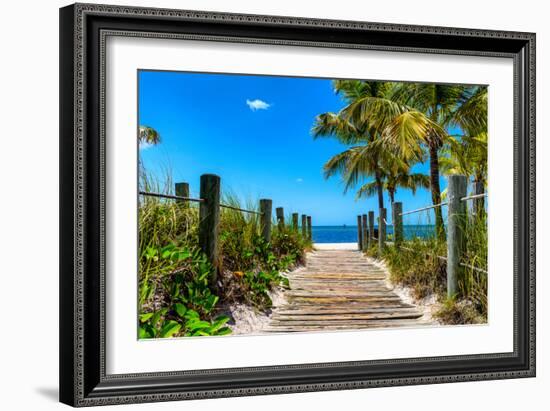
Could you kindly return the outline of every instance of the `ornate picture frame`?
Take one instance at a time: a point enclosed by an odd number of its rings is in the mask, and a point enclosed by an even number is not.
[[[342,21],[84,4],[76,4],[60,9],[60,206],[61,210],[60,301],[60,401],[69,405],[84,406],[346,389],[529,377],[535,376],[535,34],[530,33]],[[479,56],[512,60],[514,75],[514,248],[514,302],[513,351],[450,356],[368,360],[200,370],[179,370],[130,374],[110,374],[106,373],[105,232],[109,227],[105,212],[105,135],[106,39],[111,36],[208,41],[348,49],[358,49],[456,56]]]

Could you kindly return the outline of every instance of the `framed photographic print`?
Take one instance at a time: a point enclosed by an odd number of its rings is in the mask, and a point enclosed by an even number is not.
[[[60,147],[61,153],[60,398],[63,403],[80,406],[527,377],[535,376],[535,34],[527,33],[81,4],[60,9]]]

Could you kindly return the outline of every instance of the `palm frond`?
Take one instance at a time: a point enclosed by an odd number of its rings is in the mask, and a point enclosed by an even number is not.
[[[366,129],[380,133],[398,116],[408,111],[408,107],[383,97],[365,96],[356,100],[341,111],[352,120],[353,124],[360,124]]]
[[[366,183],[361,186],[357,192],[355,198],[357,200],[361,198],[367,198],[375,196],[377,193],[377,189],[378,189],[376,181],[371,181],[373,182]]]
[[[447,134],[443,128],[419,111],[407,111],[394,118],[391,122],[384,130],[382,137],[385,145],[392,146],[398,155],[406,159],[421,161],[424,157],[424,152],[421,145],[422,143],[429,144],[434,140],[438,143],[447,139]]]
[[[311,130],[314,139],[322,137],[333,137],[345,144],[354,144],[362,140],[368,140],[368,138],[350,122],[345,119],[339,114],[329,112],[321,114],[316,117],[315,122]]]
[[[328,179],[333,176],[339,174],[345,174],[352,157],[354,156],[359,147],[353,147],[330,158],[323,166],[323,174],[325,179]]]
[[[467,134],[472,135],[483,133],[486,133],[487,129],[488,113],[488,88],[485,86],[478,86],[478,87],[467,89],[462,97],[461,103],[451,115],[449,121],[450,124],[458,126],[464,130]]]
[[[160,143],[161,138],[159,133],[153,128],[148,126],[142,125],[139,126],[138,142],[143,143],[153,144],[157,144]]]

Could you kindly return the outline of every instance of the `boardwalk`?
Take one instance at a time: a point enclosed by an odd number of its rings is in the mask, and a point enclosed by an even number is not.
[[[289,273],[290,290],[285,293],[286,303],[275,308],[269,325],[266,330],[270,332],[288,332],[357,329],[421,325],[422,312],[413,305],[406,303],[386,285],[384,271],[373,264],[357,250],[333,249],[321,249],[307,255],[306,266]]]

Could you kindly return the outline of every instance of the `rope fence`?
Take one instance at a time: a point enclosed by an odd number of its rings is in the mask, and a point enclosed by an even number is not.
[[[463,263],[461,261],[460,266],[464,267],[472,269],[472,270],[486,274],[488,274],[487,270],[476,267],[469,264]],[[398,247],[401,249],[411,252],[415,252],[415,250],[408,247],[403,246],[399,245]],[[448,260],[446,256],[435,255],[436,258],[446,261]],[[429,256],[434,255],[431,253],[423,253],[427,256]]]
[[[418,209],[412,210],[398,214],[401,216],[415,213],[431,209],[443,206],[448,205],[448,202],[441,202],[441,203],[434,205],[423,207]]]
[[[215,273],[219,272],[218,243],[218,233],[220,225],[220,208],[228,209],[244,213],[259,215],[259,233],[266,242],[271,242],[272,214],[272,199],[259,199],[259,211],[246,209],[231,205],[224,204],[220,201],[221,193],[221,180],[219,176],[211,174],[205,174],[200,176],[200,198],[189,197],[189,184],[185,182],[179,182],[175,184],[175,195],[144,191],[140,190],[138,195],[173,200],[183,203],[188,202],[200,202],[198,228],[199,246],[214,268]],[[311,216],[302,214],[302,224],[301,231],[303,236],[312,242],[312,223]],[[283,228],[285,224],[284,219],[284,210],[281,206],[276,210],[276,218],[279,228]],[[292,230],[298,231],[299,213],[292,213]],[[216,284],[216,278],[213,278],[214,284]]]
[[[180,196],[176,195],[164,194],[152,192],[139,191],[140,195],[153,197],[158,198],[172,199],[173,200],[194,202],[198,202],[200,203],[206,201],[201,198],[196,198]],[[249,210],[236,207],[220,203],[219,205],[220,207],[253,214],[262,215],[262,213],[257,211]]]
[[[472,195],[465,197],[461,198],[461,201],[465,201],[469,200],[482,198],[487,196],[489,194],[487,193],[482,193],[480,194]]]
[[[139,191],[139,194],[144,196],[148,196],[158,198],[163,198],[177,200],[181,201],[198,202],[204,202],[204,199],[199,198],[183,197],[183,196],[164,194],[151,192]]]
[[[431,209],[448,205],[448,202],[442,202],[437,204],[424,207],[417,209],[411,210],[406,212],[400,213],[401,216],[415,213]],[[487,193],[480,193],[482,194],[478,194],[467,196],[460,198],[461,201],[466,201],[470,200],[479,199],[487,196],[489,194]]]
[[[401,244],[404,240],[403,216],[434,209],[439,207],[448,206],[446,238],[447,250],[447,256],[441,256],[434,253],[422,252],[426,255],[432,256],[446,262],[447,276],[447,295],[452,296],[457,293],[460,268],[466,268],[481,273],[487,274],[488,270],[463,262],[466,254],[466,230],[463,226],[463,215],[468,212],[468,207],[462,202],[474,200],[473,213],[477,214],[484,209],[484,199],[489,193],[482,193],[467,195],[468,182],[466,176],[460,175],[451,175],[449,179],[447,201],[403,212],[401,202],[393,202],[391,215],[393,230],[393,237],[391,242],[386,242],[386,227],[390,225],[386,218],[386,208],[379,208],[377,237],[374,236],[374,212],[369,211],[369,225],[368,232],[358,227],[359,233],[358,240],[359,249],[366,250],[375,240],[378,244],[378,254],[383,256],[383,249],[386,244],[395,246],[408,251],[414,252],[416,251]],[[359,215],[357,222],[361,221],[365,225],[364,216],[362,221]]]
[[[256,211],[243,209],[236,207],[224,204],[219,204],[220,207],[237,211],[253,214],[259,215],[263,215],[263,213],[262,212],[258,212]]]

